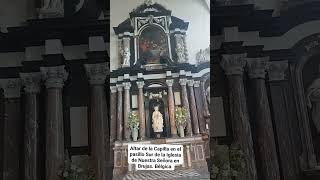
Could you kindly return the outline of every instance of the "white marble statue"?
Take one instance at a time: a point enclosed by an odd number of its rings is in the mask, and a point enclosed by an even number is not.
[[[159,133],[163,132],[163,116],[159,110],[159,106],[155,106],[154,109],[154,111],[152,115],[152,123],[153,123],[152,125],[154,132],[158,133],[161,132]]]
[[[320,78],[316,78],[308,88],[307,91],[307,106],[311,109],[312,119],[316,128],[318,133],[320,133]]]
[[[130,65],[130,51],[128,47],[125,47],[122,51],[121,53],[123,61],[123,62],[122,66],[125,67],[129,67]]]

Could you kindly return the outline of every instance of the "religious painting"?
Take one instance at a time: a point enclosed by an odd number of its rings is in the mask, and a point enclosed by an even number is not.
[[[150,26],[143,30],[139,38],[139,58],[143,63],[144,64],[160,64],[160,57],[163,56],[168,56],[168,46],[167,37],[163,30],[161,28],[154,26]]]

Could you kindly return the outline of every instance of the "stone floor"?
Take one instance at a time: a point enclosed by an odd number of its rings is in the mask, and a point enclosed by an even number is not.
[[[198,171],[194,169],[189,169],[185,170],[167,171],[144,171],[127,174],[126,176],[121,179],[124,180],[168,180],[166,179],[175,180],[209,180],[209,174],[207,173],[201,173]]]

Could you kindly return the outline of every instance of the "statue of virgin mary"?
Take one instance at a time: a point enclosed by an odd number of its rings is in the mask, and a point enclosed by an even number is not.
[[[159,106],[155,106],[154,109],[154,111],[152,115],[152,124],[153,122],[152,126],[155,133],[159,133],[163,132],[163,116],[159,110]]]

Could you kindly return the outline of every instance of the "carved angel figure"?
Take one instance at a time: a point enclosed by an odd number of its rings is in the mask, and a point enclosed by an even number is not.
[[[307,107],[311,109],[312,119],[316,128],[318,133],[320,133],[320,78],[318,78],[314,80],[308,88],[307,91]]]
[[[131,66],[130,65],[130,51],[128,47],[125,47],[122,51],[121,49],[121,54],[123,59],[123,63],[122,66],[127,67]]]

